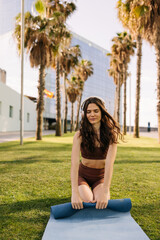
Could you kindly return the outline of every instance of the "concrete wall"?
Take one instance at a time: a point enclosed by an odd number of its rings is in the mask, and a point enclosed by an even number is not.
[[[15,91],[1,82],[0,83],[0,132],[13,131],[19,131],[20,129],[20,94]],[[24,130],[27,131],[36,130],[36,104],[30,100],[28,98],[24,97]],[[13,108],[13,115],[11,118],[9,115],[9,111],[11,105]],[[27,114],[29,114],[29,122],[27,122]]]

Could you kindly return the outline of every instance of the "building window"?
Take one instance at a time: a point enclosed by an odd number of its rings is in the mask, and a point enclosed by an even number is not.
[[[0,116],[2,113],[2,102],[0,100]]]
[[[9,117],[12,118],[13,118],[13,106],[9,106]]]
[[[30,120],[30,115],[31,114],[27,113],[27,122],[31,121]]]

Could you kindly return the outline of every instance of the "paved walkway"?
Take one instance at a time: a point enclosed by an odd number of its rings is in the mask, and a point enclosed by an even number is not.
[[[18,131],[16,132],[0,132],[0,143],[5,142],[17,140],[20,140],[20,132]],[[24,138],[35,137],[36,132],[34,131],[28,131],[24,132]],[[55,130],[45,130],[44,132],[43,130],[43,135],[46,135],[55,134]]]
[[[158,140],[158,131],[154,131],[150,132],[140,132],[140,136],[150,137],[153,138],[157,138]],[[133,135],[133,132],[130,133]],[[129,132],[128,133],[129,135]]]
[[[20,133],[18,132],[4,132],[6,133],[0,132],[0,143],[5,142],[17,140],[20,140]],[[158,140],[158,132],[152,131],[154,132],[140,132],[140,136],[144,136],[153,138],[157,138]],[[35,137],[35,131],[26,131],[28,132],[24,132],[24,138]],[[44,132],[43,130],[43,135],[46,135],[55,134],[55,130],[45,130]],[[133,133],[134,132],[130,133],[133,134]]]

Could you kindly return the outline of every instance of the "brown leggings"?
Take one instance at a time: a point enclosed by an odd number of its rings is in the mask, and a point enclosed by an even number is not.
[[[99,186],[99,184],[104,182],[104,168],[100,169],[92,168],[86,166],[81,163],[80,162],[79,168],[78,185],[80,185],[84,184],[92,188],[92,191],[98,184]]]

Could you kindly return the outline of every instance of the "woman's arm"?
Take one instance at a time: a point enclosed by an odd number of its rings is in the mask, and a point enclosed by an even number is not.
[[[71,178],[72,196],[71,200],[72,206],[73,208],[78,209],[83,208],[82,199],[80,197],[78,187],[78,172],[79,168],[80,152],[80,145],[81,143],[79,135],[79,131],[75,133],[73,140],[72,152],[71,157]]]
[[[110,199],[110,188],[111,182],[113,171],[113,167],[116,155],[117,149],[117,144],[112,144],[111,146],[110,144],[107,155],[105,162],[105,167],[104,180],[103,187],[97,199],[96,207],[97,209],[101,209],[106,208],[108,204],[108,200]]]
[[[111,182],[113,171],[113,167],[116,156],[117,150],[117,144],[114,143],[110,145],[108,151],[105,163],[105,167],[104,182],[104,190],[107,194],[109,192],[110,188]]]

